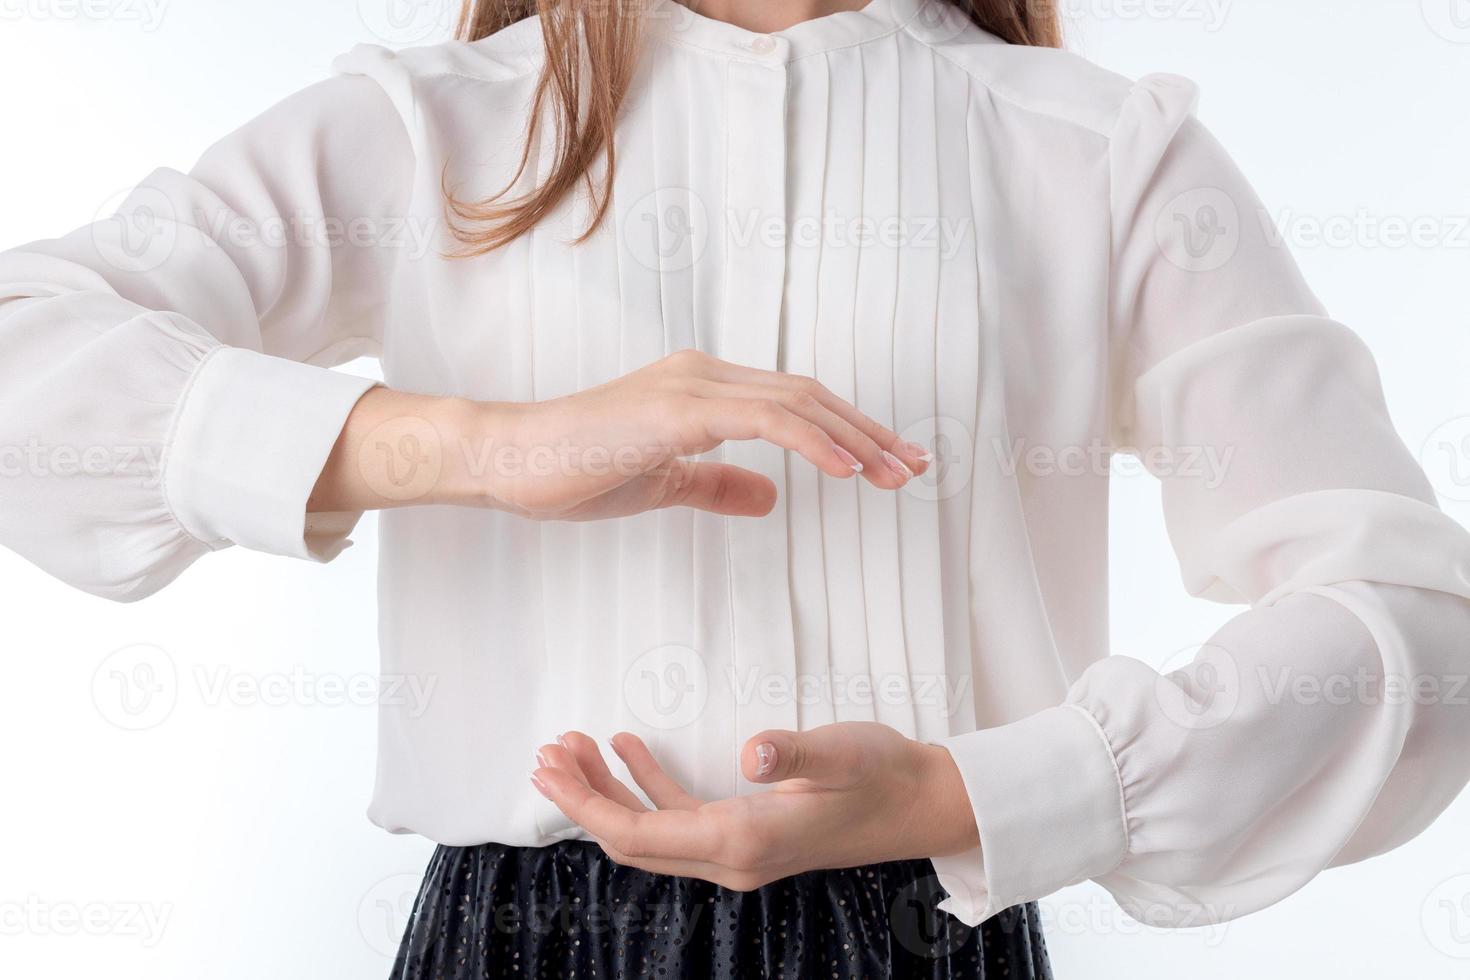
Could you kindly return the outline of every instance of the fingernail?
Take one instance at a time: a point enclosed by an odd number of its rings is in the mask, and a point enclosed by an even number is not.
[[[538,764],[545,768],[551,768],[550,764],[547,760],[541,749],[537,749],[535,754]]]
[[[884,462],[893,473],[901,479],[906,481],[914,476],[912,472],[898,457],[887,451],[882,451],[881,455]]]
[[[757,765],[756,776],[764,776],[769,774],[774,770],[777,759],[776,747],[770,743],[761,743],[756,747]]]
[[[569,749],[566,739],[565,734],[557,735],[556,742],[560,745]]]
[[[550,799],[549,791],[545,785],[534,772],[530,776],[530,781],[538,792],[544,797]]]
[[[839,445],[834,443],[834,450],[837,456],[857,474],[863,471],[863,464],[859,461],[848,451]]]
[[[924,462],[932,461],[933,455],[921,444],[911,441],[905,441],[900,444],[898,448],[902,450],[904,454]]]

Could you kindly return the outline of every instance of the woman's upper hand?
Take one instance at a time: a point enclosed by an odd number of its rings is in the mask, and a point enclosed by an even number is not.
[[[770,791],[710,802],[693,797],[663,770],[640,739],[627,733],[614,736],[611,745],[654,806],[653,810],[610,772],[594,739],[574,731],[541,748],[531,782],[569,818],[587,830],[615,861],[658,873],[700,878],[737,890],[748,890],[802,871],[960,853],[979,844],[971,807],[957,767],[945,749],[908,739],[893,729],[877,723],[839,723],[800,733],[769,730],[747,741],[740,765],[747,780],[770,785]]]
[[[736,365],[687,349],[598,387],[558,399],[511,407],[508,451],[491,470],[486,488],[496,506],[539,519],[599,519],[682,505],[729,515],[765,515],[775,503],[775,486],[763,475],[727,464],[691,460],[729,440],[759,439],[795,452],[829,476],[844,478],[859,474],[878,487],[897,489],[926,464],[924,448],[903,443],[893,432],[864,415],[812,379]]]

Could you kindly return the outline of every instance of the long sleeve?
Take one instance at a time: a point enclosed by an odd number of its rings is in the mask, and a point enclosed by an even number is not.
[[[1130,915],[1154,926],[1192,926],[1238,917],[1283,899],[1324,869],[1381,853],[1413,837],[1444,809],[1469,779],[1470,692],[1463,681],[1470,669],[1470,535],[1436,508],[1429,484],[1391,427],[1372,356],[1351,331],[1327,318],[1283,247],[1263,229],[1261,205],[1232,162],[1193,116],[1194,89],[1181,79],[1156,75],[1136,85],[1113,133],[1113,438],[1120,451],[1135,452],[1162,482],[1166,525],[1192,595],[1249,606],[1176,669],[1163,674],[1126,655],[1104,658],[1074,681],[1064,703],[1014,723],[948,739],[974,807],[982,844],[976,852],[936,860],[950,911],[970,923],[1090,877],[1108,889]],[[1188,465],[1206,453],[1219,467]]]
[[[359,514],[305,514],[308,495],[351,408],[372,382],[327,369],[355,357],[379,353],[393,271],[413,242],[401,225],[414,163],[404,125],[381,87],[365,77],[337,76],[282,102],[208,150],[189,174],[160,168],[133,190],[114,215],[66,235],[0,254],[0,440],[7,462],[0,542],[67,583],[108,598],[134,600],[161,588],[204,553],[234,544],[272,553],[327,561],[341,551]]]

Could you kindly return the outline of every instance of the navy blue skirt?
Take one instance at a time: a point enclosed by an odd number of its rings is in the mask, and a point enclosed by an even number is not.
[[[567,980],[809,978],[932,978],[1051,979],[1051,971],[1035,905],[1013,907],[973,929],[934,907],[944,896],[929,861],[901,861],[850,869],[804,873],[749,892],[735,892],[698,880],[658,875],[615,864],[594,843],[564,842],[543,848],[521,848],[490,844],[464,848],[440,846],[433,855],[398,954],[391,980],[484,980],[504,977]]]

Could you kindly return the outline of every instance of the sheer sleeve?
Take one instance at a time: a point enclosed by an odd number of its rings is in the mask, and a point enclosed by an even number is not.
[[[1385,851],[1413,837],[1449,804],[1470,776],[1466,651],[1470,646],[1470,535],[1438,510],[1426,479],[1392,428],[1371,354],[1349,329],[1327,318],[1283,246],[1264,227],[1261,204],[1229,158],[1193,116],[1194,89],[1182,79],[1154,75],[1135,86],[1113,133],[1113,436],[1121,451],[1137,453],[1162,481],[1166,523],[1189,591],[1198,597],[1249,605],[1179,669],[1162,675],[1137,659],[1115,654],[1078,677],[1063,704],[1016,723],[947,740],[968,788],[982,838],[980,852],[935,861],[954,913],[970,923],[1077,881],[1096,878],[1134,917],[1156,926],[1197,926],[1242,915],[1285,898],[1323,869]],[[1202,449],[1227,464],[1209,475],[1168,462]]]
[[[189,174],[158,169],[131,192],[113,215],[56,240],[38,242],[0,254],[0,444],[6,451],[5,507],[0,509],[0,541],[61,580],[101,596],[128,601],[155,592],[207,551],[234,545],[279,554],[327,561],[343,549],[359,514],[306,514],[306,500],[349,411],[372,382],[327,368],[379,350],[393,271],[406,249],[403,222],[413,163],[405,125],[381,87],[365,77],[334,77],[289,98],[209,149]]]

